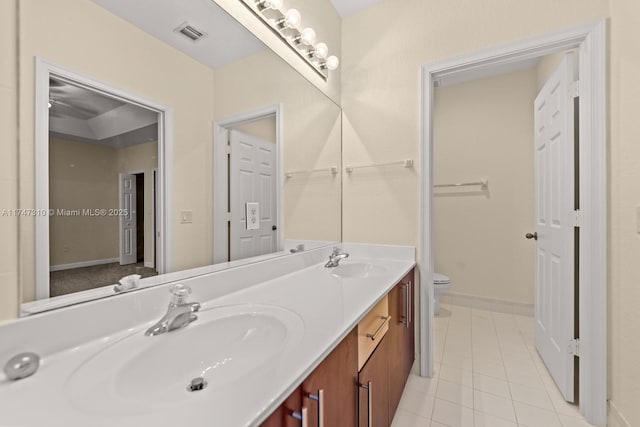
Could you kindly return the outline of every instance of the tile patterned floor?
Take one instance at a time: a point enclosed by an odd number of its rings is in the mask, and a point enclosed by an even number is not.
[[[435,328],[435,378],[423,378],[412,373],[405,388],[399,407],[391,427],[589,427],[575,406],[564,401],[534,347],[534,318],[451,305],[442,305],[440,316],[436,317]]]

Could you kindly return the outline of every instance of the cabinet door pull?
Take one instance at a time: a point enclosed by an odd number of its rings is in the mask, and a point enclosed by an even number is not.
[[[409,328],[411,320],[411,309],[412,311],[411,304],[411,303],[412,281],[408,281],[405,287],[406,295],[406,320],[405,325],[408,329]]]
[[[372,382],[368,380],[367,384],[360,384],[360,387],[367,390],[367,397],[368,413],[367,418],[368,416],[367,426],[371,427],[373,424],[372,400]]]
[[[301,421],[301,427],[308,427],[308,417],[307,412],[308,412],[306,407],[302,407],[301,412],[296,412],[290,411],[290,415],[294,418]]]
[[[308,398],[314,400],[318,402],[318,410],[317,415],[318,423],[318,427],[324,427],[324,389],[319,389],[316,395],[307,392],[305,393]]]
[[[373,334],[368,333],[367,332],[366,337],[372,339],[370,340],[375,341],[377,337],[384,327],[384,326],[388,324],[391,319],[391,316],[380,316],[380,317],[383,321]]]

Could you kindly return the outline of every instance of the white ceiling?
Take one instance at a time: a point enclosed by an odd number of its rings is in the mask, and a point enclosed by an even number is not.
[[[49,109],[49,127],[51,135],[78,141],[98,144],[115,148],[119,148],[157,140],[157,124],[158,116],[155,112],[111,98],[93,91],[52,78],[50,84],[49,101],[51,105]]]
[[[265,49],[265,45],[211,0],[92,0],[92,1],[161,40],[199,61],[214,68],[233,62]],[[195,42],[174,30],[186,21],[196,29],[208,35]]]
[[[331,0],[334,6],[338,12],[343,18],[352,15],[370,7],[380,3],[385,0]]]

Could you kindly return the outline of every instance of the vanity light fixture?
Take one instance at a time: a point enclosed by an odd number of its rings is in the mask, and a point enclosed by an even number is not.
[[[301,13],[295,9],[283,10],[283,0],[241,0],[242,3],[260,19],[326,81],[328,78],[329,72],[338,68],[339,64],[339,59],[335,55],[329,56],[328,46],[324,43],[316,43],[316,33],[310,26],[299,31],[302,21]]]

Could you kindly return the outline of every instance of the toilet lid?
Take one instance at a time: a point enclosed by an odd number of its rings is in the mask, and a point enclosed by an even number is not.
[[[435,273],[434,272],[433,277],[434,284],[447,284],[451,281],[449,277],[445,275],[437,273]]]

